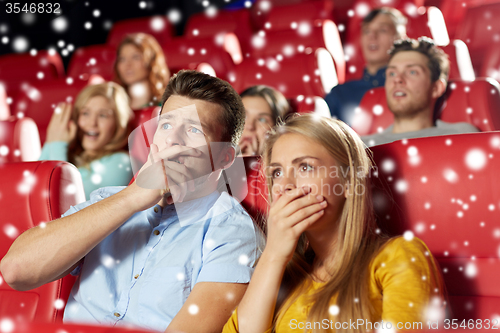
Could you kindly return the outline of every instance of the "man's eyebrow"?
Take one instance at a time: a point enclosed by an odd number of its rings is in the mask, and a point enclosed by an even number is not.
[[[405,68],[414,67],[419,67],[424,70],[425,70],[425,66],[424,66],[420,64],[408,64],[410,65],[406,65]],[[397,68],[397,66],[391,65],[390,65],[386,67],[388,68],[386,69],[392,69]]]

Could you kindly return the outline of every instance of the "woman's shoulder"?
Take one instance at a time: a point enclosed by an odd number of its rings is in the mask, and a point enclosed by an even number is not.
[[[422,260],[427,261],[427,258],[431,256],[431,252],[423,241],[416,237],[409,237],[399,236],[388,240],[381,248],[378,253],[374,258],[372,262],[372,266],[380,265],[385,267],[386,263],[395,261],[398,262],[418,262]]]

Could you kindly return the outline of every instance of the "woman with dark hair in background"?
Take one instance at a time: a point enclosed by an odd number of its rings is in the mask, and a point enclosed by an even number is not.
[[[258,85],[247,88],[240,94],[246,111],[246,117],[244,130],[239,144],[241,151],[244,156],[253,155],[262,155],[263,148],[267,132],[281,119],[288,113],[290,108],[287,100],[280,92],[268,86],[262,85]]]
[[[58,160],[67,161],[77,166],[82,176],[85,193],[88,200],[92,191],[104,186],[117,186],[128,185],[132,177],[130,160],[127,150],[128,137],[130,133],[129,122],[132,118],[133,114],[129,106],[128,96],[122,87],[112,81],[106,83],[88,86],[81,91],[75,101],[74,108],[68,103],[62,103],[58,105],[52,117],[47,130],[47,138],[43,148],[40,160]]]
[[[130,98],[130,107],[135,110],[154,105],[158,105],[167,83],[170,76],[165,57],[161,47],[153,36],[143,33],[134,33],[126,36],[120,44],[117,51],[117,59],[114,67],[115,81],[125,88]]]

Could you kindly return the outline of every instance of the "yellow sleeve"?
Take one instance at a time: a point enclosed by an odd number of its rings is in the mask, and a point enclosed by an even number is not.
[[[417,328],[427,328],[427,320],[435,320],[436,313],[444,313],[444,285],[436,262],[426,245],[418,237],[408,241],[402,237],[398,237],[389,241],[383,248],[371,264],[371,282],[380,292],[382,296],[382,320],[386,322],[390,321],[398,331],[408,327]],[[414,326],[420,323],[422,326]]]

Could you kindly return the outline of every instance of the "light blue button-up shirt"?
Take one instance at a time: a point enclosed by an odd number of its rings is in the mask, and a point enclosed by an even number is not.
[[[264,237],[240,204],[226,193],[215,192],[205,197],[163,208],[156,205],[133,216],[86,255],[83,265],[72,273],[81,274],[71,292],[64,315],[64,322],[74,322],[124,326],[129,325],[160,331],[164,331],[183,305],[196,283],[205,282],[248,283],[264,244]],[[125,187],[108,187],[94,191],[89,201],[70,208],[63,216],[72,214],[119,191]],[[176,210],[185,212],[179,216],[189,216],[180,222]]]

